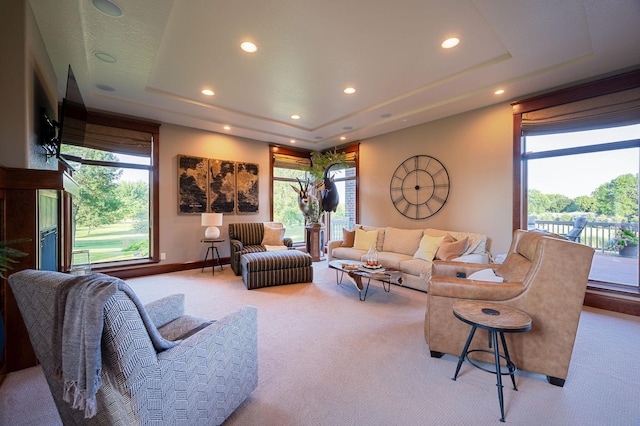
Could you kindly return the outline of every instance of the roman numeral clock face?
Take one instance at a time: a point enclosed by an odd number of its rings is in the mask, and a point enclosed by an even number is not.
[[[448,172],[440,161],[430,156],[424,155],[418,155],[409,158],[399,165],[392,177],[390,185],[390,195],[395,208],[404,216],[416,220],[428,218],[436,213],[444,206],[449,194],[450,185]]]

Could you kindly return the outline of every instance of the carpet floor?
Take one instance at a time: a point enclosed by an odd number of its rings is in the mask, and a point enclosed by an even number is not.
[[[431,358],[423,334],[426,294],[393,285],[390,293],[384,292],[380,283],[372,281],[366,301],[360,302],[355,287],[348,282],[336,286],[336,272],[327,268],[326,261],[314,265],[314,283],[279,286],[248,291],[228,266],[211,276],[211,269],[189,271],[131,279],[127,281],[143,301],[147,302],[172,293],[185,293],[188,314],[216,319],[246,304],[258,307],[259,385],[249,398],[226,420],[225,425],[499,425],[499,408],[494,376],[464,363],[457,381],[451,381],[458,357],[447,355],[440,359]],[[636,364],[640,348],[640,318],[584,307],[581,319],[569,375],[564,388],[549,385],[543,375],[519,371],[516,377],[518,392],[506,385],[504,389],[506,423],[514,425],[622,425],[640,426],[640,370]],[[39,366],[7,375],[0,389],[0,425],[54,425],[61,424]]]

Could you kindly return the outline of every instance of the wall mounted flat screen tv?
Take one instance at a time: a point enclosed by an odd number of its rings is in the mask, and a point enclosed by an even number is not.
[[[79,146],[83,146],[85,134],[87,115],[87,111],[71,66],[69,64],[65,99],[64,97],[59,112],[59,122],[50,119],[43,110],[41,119],[42,129],[41,145],[45,148],[47,157],[54,156],[62,160],[60,149],[62,143]]]

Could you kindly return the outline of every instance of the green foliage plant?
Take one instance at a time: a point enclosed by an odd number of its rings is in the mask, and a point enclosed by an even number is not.
[[[4,241],[0,241],[0,278],[6,278],[4,274],[9,271],[13,269],[12,265],[19,262],[15,259],[21,258],[27,256],[27,253],[21,251],[9,246],[16,244],[31,241],[30,239],[17,239],[19,240]]]

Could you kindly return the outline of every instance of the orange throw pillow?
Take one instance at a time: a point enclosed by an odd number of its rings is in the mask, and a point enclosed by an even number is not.
[[[468,237],[457,241],[448,233],[444,240],[440,246],[436,254],[436,260],[451,260],[458,257],[466,250],[468,243]]]
[[[342,230],[343,234],[343,238],[342,240],[341,247],[350,247],[350,248],[354,247],[355,237],[355,230],[351,231],[349,231],[343,228]]]

